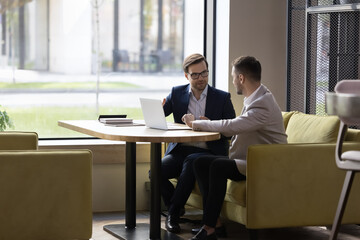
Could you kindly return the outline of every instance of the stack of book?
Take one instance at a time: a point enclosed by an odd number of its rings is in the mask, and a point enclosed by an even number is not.
[[[133,123],[133,119],[127,118],[99,118],[99,120],[101,123],[108,124],[116,124],[114,125],[123,124],[131,124]]]
[[[145,124],[141,122],[140,123],[138,119],[136,122],[133,122],[133,119],[129,118],[125,118],[128,116],[124,114],[122,115],[99,115],[98,120],[100,122],[106,125],[110,126],[119,127],[138,126],[144,126]]]

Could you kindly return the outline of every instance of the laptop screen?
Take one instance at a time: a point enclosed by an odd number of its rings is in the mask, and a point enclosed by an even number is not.
[[[160,99],[156,99],[140,98],[140,101],[144,119],[145,123],[147,127],[160,129],[167,130],[167,125],[165,116],[164,111],[162,106],[162,102]]]
[[[191,128],[184,124],[171,124],[170,127],[166,121],[166,119],[161,100],[157,99],[140,98],[140,101],[144,119],[146,127],[153,128],[165,130],[191,130]]]

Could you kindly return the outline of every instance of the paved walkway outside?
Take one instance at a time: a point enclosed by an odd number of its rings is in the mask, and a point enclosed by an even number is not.
[[[100,82],[126,82],[138,85],[148,89],[165,89],[167,90],[173,86],[182,84],[187,82],[186,78],[184,77],[183,73],[154,73],[120,72],[112,72],[110,73],[102,73],[99,78]],[[97,82],[97,74],[64,74],[44,72],[39,71],[23,70],[16,70],[14,76],[12,69],[0,69],[0,82],[8,82],[10,83],[14,81],[14,77],[15,75],[15,82],[19,83],[26,82]]]
[[[98,97],[100,105],[111,105],[123,107],[140,107],[139,97],[155,98],[162,99],[167,96],[173,86],[189,83],[182,73],[154,73],[150,74],[132,73],[124,73],[118,72],[116,73],[103,73],[100,77],[100,82],[122,82],[131,83],[140,86],[140,88],[128,89],[110,89],[100,90]],[[9,91],[0,91],[0,104],[5,107],[20,106],[30,105],[33,106],[83,106],[90,105],[94,106],[96,103],[96,90],[85,90],[80,89],[72,91],[58,89],[54,90],[42,90],[40,91],[24,89],[16,89]],[[97,75],[75,74],[71,75],[23,70],[15,70],[15,80],[17,83],[30,82],[97,82]],[[11,69],[0,69],[0,82],[13,82],[13,73]]]

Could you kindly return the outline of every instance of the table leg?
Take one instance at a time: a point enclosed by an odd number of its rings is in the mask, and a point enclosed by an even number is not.
[[[126,213],[125,226],[128,229],[132,229],[136,227],[136,143],[134,143],[126,142],[126,196],[125,209]]]
[[[161,143],[151,143],[151,161],[150,165],[151,175],[151,191],[150,220],[150,224],[136,224],[136,143],[127,143],[126,144],[126,215],[125,224],[112,224],[103,226],[104,230],[118,238],[126,240],[137,240],[141,239],[160,240],[184,240],[175,234],[168,232],[165,230],[161,229],[161,194],[160,189],[161,177]]]
[[[151,194],[150,217],[150,227],[149,240],[156,240],[160,239],[165,240],[183,240],[182,238],[173,233],[167,231],[161,228],[161,156],[162,158],[161,149],[161,143],[151,143],[151,163],[150,167],[151,171]]]
[[[161,219],[160,213],[161,211],[161,201],[160,197],[161,195],[160,190],[161,168],[161,143],[151,143],[151,167],[150,165],[151,173],[151,194],[150,217],[150,239],[160,239]]]
[[[104,225],[103,229],[118,238],[123,239],[137,239],[139,235],[144,235],[144,230],[147,235],[148,224],[141,224],[137,227],[136,224],[136,142],[126,142],[126,167],[125,171],[126,177],[126,186],[125,193],[126,191],[125,208],[125,224],[116,224]],[[140,228],[136,233],[135,231],[135,227]]]

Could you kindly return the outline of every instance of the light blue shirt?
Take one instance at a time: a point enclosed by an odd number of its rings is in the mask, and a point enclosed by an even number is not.
[[[191,90],[191,86],[189,89],[189,96],[190,94],[188,109],[187,113],[191,113],[195,118],[195,120],[199,120],[200,118],[200,116],[205,116],[206,101],[208,89],[208,85],[207,85],[201,94],[200,98],[198,101],[195,97]]]
[[[199,120],[201,116],[205,116],[206,101],[208,89],[208,85],[207,85],[201,94],[199,100],[197,100],[191,90],[191,85],[189,88],[189,95],[190,95],[188,108],[187,113],[191,113],[195,118],[195,120]],[[207,149],[207,146],[205,142],[191,142],[187,143],[183,143],[183,145],[198,147],[200,148]]]

